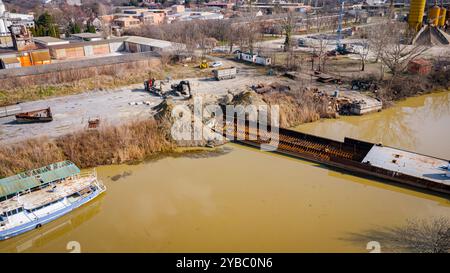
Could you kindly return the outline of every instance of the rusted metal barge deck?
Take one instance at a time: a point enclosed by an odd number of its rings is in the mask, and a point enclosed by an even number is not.
[[[449,161],[434,157],[363,141],[345,137],[343,142],[333,140],[286,129],[279,128],[279,137],[276,152],[353,172],[359,174],[372,176],[400,183],[406,185],[441,193],[450,194],[450,178]],[[266,130],[258,130],[257,135],[251,134],[247,124],[243,130],[234,126],[235,140],[233,141],[259,148],[263,144],[268,145],[271,136],[270,127]]]

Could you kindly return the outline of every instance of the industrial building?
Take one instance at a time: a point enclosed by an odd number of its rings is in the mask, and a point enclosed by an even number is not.
[[[9,33],[9,28],[11,25],[18,24],[24,25],[29,28],[34,27],[34,16],[30,14],[25,14],[13,13],[6,11],[6,9],[4,3],[0,0],[0,36],[8,36],[10,32]]]
[[[88,33],[81,33],[73,34],[69,35],[75,40],[82,41],[99,41],[105,38],[103,36],[103,33],[99,32],[95,33],[86,32]]]
[[[447,23],[447,9],[442,5],[438,6],[437,2],[434,6],[427,7],[428,14],[425,13],[427,4],[426,0],[411,0],[408,18],[408,24],[411,29],[418,32],[412,43],[429,46],[440,45],[450,45],[450,36],[443,30]]]
[[[21,64],[18,58],[16,57],[5,57],[0,60],[0,67],[1,69],[5,69],[16,68],[21,67]]]
[[[118,18],[114,20],[114,24],[120,27],[126,29],[124,28],[138,27],[141,23],[141,21],[139,19],[126,17],[124,18]]]
[[[186,47],[181,44],[174,43],[167,41],[135,36],[127,36],[108,39],[92,40],[85,41],[86,38],[97,36],[94,34],[84,35],[85,33],[76,35],[81,39],[71,40],[66,40],[49,37],[32,37],[34,47],[27,50],[18,51],[8,50],[3,53],[0,52],[0,68],[5,69],[38,65],[49,64],[55,62],[70,60],[81,59],[103,56],[132,53],[151,52],[169,52],[177,50],[182,50]]]
[[[58,60],[62,60],[105,55],[113,53],[127,52],[129,53],[150,52],[148,51],[163,52],[172,51],[177,49],[181,49],[183,45],[161,40],[135,36],[125,36],[125,37],[106,39],[96,41],[74,42],[66,44],[48,46],[52,59]]]
[[[51,57],[48,49],[40,49],[36,50],[32,50],[24,52],[13,52],[5,53],[0,55],[0,69],[6,69],[22,67],[50,64],[51,62]]]
[[[171,42],[162,40],[148,38],[136,36],[130,36],[126,38],[124,43],[126,51],[132,53],[153,51],[158,52],[165,52],[184,49],[184,45]]]
[[[67,44],[69,43],[69,41],[56,38],[49,36],[44,36],[42,37],[34,37],[32,38],[35,44],[39,45],[41,47],[46,47],[58,45]]]
[[[164,23],[169,23],[177,21],[206,20],[219,20],[224,18],[223,14],[215,12],[201,11],[195,11],[188,9],[186,9],[184,5],[174,5],[169,8],[163,9],[153,9],[141,8],[121,7],[117,8],[119,12],[113,15],[113,24],[123,29],[135,27],[145,24],[152,24],[156,25]]]
[[[101,55],[105,55],[116,52],[123,51],[125,38],[112,38],[114,39],[109,39],[94,41],[88,41],[72,42],[67,44],[57,45],[48,46],[52,59],[59,60],[73,59],[80,58],[96,56]]]
[[[165,21],[165,17],[168,11],[166,10],[154,10],[139,8],[130,8],[122,10],[120,13],[113,14],[113,20],[114,24],[122,28],[128,28],[138,26],[142,24],[160,24]]]

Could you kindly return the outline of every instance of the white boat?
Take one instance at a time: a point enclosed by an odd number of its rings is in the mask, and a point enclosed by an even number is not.
[[[37,169],[18,174],[4,179],[0,179],[0,240],[4,240],[34,229],[38,229],[43,225],[56,219],[92,200],[104,192],[106,188],[98,179],[95,171],[81,174],[79,169],[76,165],[69,161],[65,161],[56,163]]]

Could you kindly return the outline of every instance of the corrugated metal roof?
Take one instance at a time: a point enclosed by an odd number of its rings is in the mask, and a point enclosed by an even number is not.
[[[103,33],[101,32],[93,33],[85,32],[87,33],[83,33],[71,34],[71,36],[81,38],[101,38],[103,37]]]
[[[35,42],[48,43],[69,43],[69,41],[57,38],[56,38],[49,36],[41,36],[37,37],[33,37],[33,39]]]
[[[61,179],[69,177],[79,173],[80,169],[73,163],[69,161],[64,161],[62,162],[55,163],[44,167],[33,170],[28,171],[9,177],[0,180],[0,198],[23,191]]]
[[[138,44],[152,46],[150,47],[165,48],[169,48],[173,47],[175,43],[173,43],[169,41],[155,39],[137,36],[127,36],[127,37],[126,41],[132,43]]]
[[[119,38],[103,39],[105,40],[94,41],[72,42],[68,44],[56,45],[49,45],[48,48],[53,49],[60,49],[71,48],[82,47],[92,45],[108,44],[112,43],[123,42],[127,39],[126,38],[120,37]]]

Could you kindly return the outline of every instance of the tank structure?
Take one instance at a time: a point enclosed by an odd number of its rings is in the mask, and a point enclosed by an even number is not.
[[[442,9],[436,5],[429,9],[428,16],[429,24],[433,26],[438,26],[439,22],[440,10]]]
[[[444,26],[446,21],[447,9],[443,7],[441,7],[440,14],[439,22],[438,25],[439,27],[443,27]]]
[[[412,30],[416,31],[416,35],[412,42],[413,45],[436,46],[450,45],[450,36],[443,31],[446,21],[447,10],[444,7],[443,1],[441,1],[440,7],[437,0],[435,2],[433,6],[427,9],[427,17],[426,22],[423,22],[426,4],[426,0],[411,0],[408,21],[409,26]]]
[[[408,23],[410,27],[411,28],[417,31],[422,27],[422,25],[424,13],[426,2],[426,0],[411,0],[410,5],[410,9],[408,19]]]

